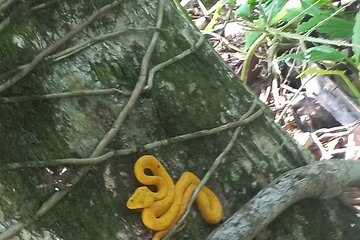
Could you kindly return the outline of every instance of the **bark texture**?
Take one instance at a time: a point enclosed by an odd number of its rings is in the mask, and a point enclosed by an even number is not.
[[[201,178],[229,141],[233,129],[216,135],[173,144],[143,152],[114,158],[93,168],[87,176],[63,199],[49,212],[25,230],[20,233],[20,239],[145,239],[151,237],[151,233],[141,224],[140,213],[128,210],[125,205],[128,198],[138,185],[132,170],[135,159],[144,154],[152,154],[158,157],[174,179],[178,179],[182,172],[191,171]],[[146,143],[217,126],[236,120],[251,106],[254,97],[207,43],[194,53],[156,73],[153,88],[142,95],[108,150],[141,146]],[[24,78],[1,93],[1,97],[29,95],[71,91],[115,88],[131,92],[137,81],[141,60],[150,41],[153,29],[143,29],[155,26],[157,1],[149,0],[123,0],[115,7],[96,19],[59,47],[56,52],[67,49],[96,37],[130,28],[143,30],[130,30],[113,38],[97,41],[73,55],[61,59],[45,58]],[[0,164],[15,162],[38,161],[72,157],[89,157],[100,140],[111,127],[114,120],[128,100],[128,96],[117,94],[82,97],[0,104]],[[286,171],[304,165],[312,159],[308,152],[295,144],[272,120],[271,114],[267,112],[262,117],[243,129],[233,148],[208,185],[220,198],[224,207],[224,219],[228,218],[270,181]],[[33,61],[35,56],[44,49],[51,46],[98,9],[112,2],[103,0],[52,1],[41,7],[38,1],[26,1],[11,5],[3,10],[0,27],[0,85],[20,71],[18,67]],[[350,226],[359,224],[359,220],[336,201],[305,200],[295,205],[285,212],[263,232],[259,239],[358,239],[359,230]],[[57,173],[64,167],[38,168],[15,170],[0,170],[0,233],[16,222],[33,216],[38,209],[56,190],[66,188],[66,181],[74,175],[79,167],[70,165],[64,174]],[[154,66],[184,51],[200,39],[193,25],[178,14],[171,1],[165,1],[164,21],[160,39],[149,64]],[[204,239],[215,228],[205,224],[197,212],[193,211],[184,230],[177,234],[177,239]]]

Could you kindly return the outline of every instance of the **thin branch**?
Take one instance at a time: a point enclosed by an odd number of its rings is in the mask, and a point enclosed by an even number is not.
[[[240,53],[244,53],[244,50],[243,50],[236,46],[232,44],[224,37],[219,34],[218,34],[214,32],[209,32],[201,31],[202,34],[211,36],[216,38],[223,42],[228,48],[236,51]]]
[[[296,99],[297,97],[301,92],[304,88],[307,83],[315,77],[315,74],[304,81],[303,82],[302,84],[290,100],[286,105],[282,111],[279,115],[275,120],[275,123],[279,123],[283,118],[287,111],[291,106]],[[298,78],[300,75],[297,76],[297,77]]]
[[[29,168],[33,168],[46,167],[60,165],[95,165],[102,162],[106,161],[115,156],[121,155],[123,154],[115,154],[119,151],[124,152],[124,150],[131,152],[131,149],[124,149],[120,150],[116,151],[111,151],[98,157],[82,158],[75,158],[55,159],[47,161],[37,161],[17,162],[9,163],[4,165],[0,167],[0,169],[8,169]]]
[[[129,31],[141,31],[156,30],[160,30],[154,27],[149,27],[147,28],[130,28],[122,30],[115,32],[104,34],[97,37],[94,37],[88,40],[69,48],[57,53],[50,56],[45,59],[54,62],[56,62],[73,55],[95,44],[103,41],[108,40],[128,32]]]
[[[59,93],[54,93],[42,95],[34,95],[20,96],[4,97],[0,97],[0,102],[7,103],[17,103],[27,101],[31,101],[48,100],[53,99],[70,98],[75,97],[96,96],[103,95],[120,94],[126,96],[130,96],[130,92],[121,90],[114,88],[109,89],[87,90],[74,91]]]
[[[0,1],[0,13],[3,11],[13,3],[17,0],[6,0],[8,1],[4,0],[6,1]]]
[[[289,207],[301,200],[309,198],[327,199],[339,196],[346,188],[346,186],[351,186],[358,185],[360,181],[360,163],[357,161],[335,159],[337,160],[316,161],[310,164],[290,171],[282,175],[276,179],[264,189],[257,194],[228,219],[209,235],[206,239],[211,240],[236,239],[247,240],[251,240],[263,229],[274,220]]]
[[[35,10],[39,10],[49,6],[53,4],[62,1],[60,0],[53,0],[49,1],[42,3],[30,8],[30,10],[35,11]]]
[[[153,79],[156,72],[175,62],[180,60],[184,58],[194,52],[201,46],[205,39],[204,35],[201,35],[198,41],[192,46],[188,49],[177,55],[159,64],[152,68],[149,72],[149,76],[147,82],[148,83],[147,86],[145,86],[144,90],[147,91],[151,89],[153,85]]]
[[[112,128],[104,136],[91,155],[92,158],[102,155],[105,148],[112,140],[120,129],[122,125],[129,113],[133,108],[145,85],[146,81],[146,76],[151,56],[155,48],[159,35],[159,31],[154,31],[151,41],[142,60],[138,81],[127,103],[118,116],[114,123]],[[26,221],[22,224],[16,223],[17,226],[13,225],[0,234],[0,240],[6,240],[20,232],[23,228],[39,219],[57,204],[66,194],[70,192],[75,185],[86,175],[93,165],[88,165],[79,169],[77,173],[69,182],[69,187],[53,194],[48,200],[43,203],[32,219]],[[156,28],[161,28],[163,18],[164,0],[159,0],[157,16]],[[100,9],[106,9],[111,8],[120,3],[120,1],[115,1],[111,4],[107,5]],[[94,14],[90,17],[94,18]]]
[[[212,135],[217,134],[223,131],[241,126],[248,124],[250,119],[249,116],[245,115],[237,121],[229,123],[210,129],[206,129],[191,133],[181,135],[173,137],[168,139],[151,142],[139,147],[135,147],[110,151],[98,157],[82,158],[75,158],[57,159],[45,161],[37,161],[17,162],[5,164],[0,166],[0,169],[11,169],[31,167],[35,168],[42,167],[52,166],[57,165],[93,165],[98,164],[110,159],[115,156],[122,156],[153,149],[165,146],[172,144],[186,141],[198,138]],[[250,116],[253,118],[258,118],[264,112],[264,107],[263,107]]]
[[[187,208],[181,217],[176,223],[176,224],[171,227],[170,230],[163,239],[165,240],[168,239],[183,226],[186,218],[190,212],[192,206],[202,188],[204,187],[210,178],[215,172],[219,165],[224,162],[225,156],[229,153],[233,146],[240,132],[241,126],[238,126],[234,132],[229,142],[222,152],[218,156],[214,161],[212,165],[198,185],[195,189],[190,199],[187,204]],[[252,122],[257,119],[260,115],[254,113],[255,106],[259,103],[255,100],[249,110],[238,120],[244,123],[248,124]]]
[[[0,24],[0,33],[10,22],[10,17],[7,17],[1,21]]]
[[[8,16],[0,22],[0,32],[9,24],[11,20],[11,16],[19,13],[17,12],[19,11],[14,11],[10,13],[9,16]],[[30,8],[31,11],[36,11],[46,7],[57,2],[59,2],[62,0],[54,0],[43,3]],[[1,7],[2,3],[3,2],[7,1],[0,0],[0,9],[2,6]],[[1,13],[1,9],[0,11]]]
[[[60,47],[90,24],[107,11],[113,8],[121,2],[120,0],[117,0],[97,10],[91,15],[88,17],[81,23],[75,27],[57,41],[48,47],[44,49],[37,55],[34,58],[31,62],[24,65],[17,67],[20,71],[12,77],[0,85],[0,93],[4,91],[15,84],[22,79],[28,74],[46,57],[54,52]]]
[[[150,59],[155,47],[160,34],[159,31],[155,31],[152,38],[147,50],[142,60],[142,64],[141,65],[139,78],[137,83],[126,105],[120,113],[118,117],[115,121],[111,130],[105,135],[96,148],[93,154],[93,157],[99,155],[103,152],[105,148],[112,140],[122,125],[131,110],[134,107],[137,100],[144,88],[146,82]],[[158,16],[156,26],[156,28],[161,28],[163,17],[164,0],[159,0],[159,5]]]

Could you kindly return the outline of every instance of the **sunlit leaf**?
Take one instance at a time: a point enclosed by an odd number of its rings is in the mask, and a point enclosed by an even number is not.
[[[334,48],[327,46],[323,45],[321,46],[313,47],[306,50],[305,58],[311,61],[320,61],[324,60],[337,61],[341,61],[345,59],[346,57],[346,55],[342,53],[338,50]]]
[[[247,51],[250,47],[259,37],[262,33],[258,32],[247,32],[245,36],[246,38],[245,47],[244,45],[244,50]]]
[[[333,61],[337,62],[342,61],[346,58],[346,55],[340,52],[336,49],[328,46],[318,46],[316,47],[310,48],[306,50],[305,54],[303,53],[297,53],[289,54],[279,57],[278,60],[284,60],[288,58],[297,59],[307,60],[312,62],[328,60],[326,61]]]
[[[277,14],[271,19],[270,24],[271,25],[277,24],[278,23],[282,21],[286,21],[293,18],[301,13],[303,9],[302,8],[302,4],[300,0],[289,0]]]
[[[334,38],[348,38],[352,36],[353,30],[355,23],[354,21],[347,20],[335,17],[332,17],[328,19],[318,27],[316,29],[317,32],[322,33]],[[304,33],[308,31],[310,29],[315,26],[320,22],[327,18],[326,16],[319,15],[313,17],[308,21],[303,23],[297,28],[297,32],[300,33]]]
[[[240,4],[240,6],[236,9],[235,14],[238,17],[242,17],[246,19],[251,18],[251,8],[249,4],[248,5],[248,1],[244,1],[244,2]]]
[[[353,44],[360,45],[360,12],[358,12],[355,18],[355,24],[353,29],[352,42]],[[354,53],[353,58],[358,65],[360,62],[360,48],[358,47],[353,47],[353,51]]]

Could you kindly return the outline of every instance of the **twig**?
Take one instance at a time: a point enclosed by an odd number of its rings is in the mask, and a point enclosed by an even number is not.
[[[4,0],[6,1],[0,1],[0,13],[3,11],[13,3],[17,0],[6,0],[8,1]]]
[[[19,14],[18,11],[13,11],[13,12],[8,15],[10,16],[8,16],[0,22],[0,32],[9,24],[13,15],[17,15],[17,17],[19,17],[18,14]],[[30,8],[31,11],[36,11],[46,7],[57,2],[59,2],[62,0],[52,0],[54,1],[49,1],[45,3],[42,3],[40,4]],[[0,9],[2,4],[4,1],[0,1]],[[0,11],[1,13],[1,9]]]
[[[83,42],[74,46],[52,55],[47,57],[46,60],[53,61],[51,62],[56,62],[73,55],[95,44],[103,41],[106,40],[116,37],[129,31],[139,31],[156,30],[160,30],[158,29],[153,27],[150,27],[146,28],[130,28],[111,33],[104,34],[100,36],[91,38],[92,39]]]
[[[339,126],[331,128],[322,128],[315,131],[313,132],[317,135],[318,134],[322,136],[323,136],[327,133],[333,132],[336,131],[348,131],[350,128],[352,132],[353,130],[353,129],[357,127],[358,124],[360,124],[360,120],[358,120],[351,123],[350,123],[346,125]],[[321,135],[322,133],[324,135]]]
[[[184,213],[181,217],[176,223],[176,224],[172,226],[169,232],[165,235],[164,240],[168,239],[183,225],[185,220],[187,216],[190,212],[192,206],[199,193],[216,170],[219,165],[224,162],[225,157],[232,148],[240,132],[241,126],[237,127],[232,136],[231,139],[223,151],[214,161],[212,165],[203,178],[192,194],[190,199],[187,204],[187,207]],[[261,115],[253,114],[255,108],[258,102],[255,100],[249,110],[238,120],[244,123],[243,125],[248,124],[252,122]],[[263,110],[263,108],[260,109]]]
[[[34,11],[35,10],[39,10],[43,8],[47,7],[53,4],[62,1],[60,0],[51,0],[53,1],[48,1],[44,3],[42,3],[30,8],[30,10]]]
[[[87,26],[107,11],[113,8],[121,2],[120,0],[116,0],[95,11],[93,14],[88,17],[81,23],[75,27],[57,41],[48,47],[44,49],[37,55],[34,58],[31,62],[24,65],[17,67],[20,71],[12,77],[0,85],[0,93],[4,91],[15,84],[22,79],[28,74],[46,57],[51,54],[73,37],[81,31]]]
[[[145,86],[144,91],[147,91],[151,89],[153,85],[153,79],[156,72],[175,62],[180,60],[184,58],[194,52],[201,46],[205,39],[206,38],[202,35],[201,35],[198,41],[192,46],[188,49],[177,55],[159,64],[152,68],[149,72],[149,76],[147,81],[147,85]]]
[[[332,157],[327,151],[317,136],[313,132],[311,133],[310,134],[313,141],[317,146],[320,151],[321,155],[321,156],[320,160],[325,159],[331,159]]]
[[[99,163],[103,162],[115,156],[124,155],[122,154],[116,154],[118,151],[122,153],[126,150],[130,155],[131,150],[135,150],[136,149],[121,149],[123,150],[111,151],[98,157],[82,158],[75,158],[55,159],[47,161],[37,161],[17,162],[9,163],[4,165],[0,167],[0,169],[8,169],[29,168],[33,168],[46,167],[60,165],[95,165]]]
[[[269,185],[254,196],[250,201],[245,204],[206,238],[208,240],[233,239],[250,240],[255,238],[257,234],[288,208],[301,200],[309,198],[322,199],[328,199],[338,196],[345,191],[347,186],[353,186],[358,184],[360,180],[360,164],[358,161],[344,160],[337,160],[317,161],[310,164],[287,172],[276,179]]]
[[[287,72],[287,74],[284,79],[283,84],[282,82],[281,87],[285,89],[286,90],[290,90],[288,89],[286,89],[287,83],[290,81],[288,80],[292,72],[295,67],[296,63],[296,60],[293,60],[289,69]],[[300,46],[298,46],[295,53],[298,53],[300,50]],[[285,64],[287,64],[289,66],[288,62],[285,59]],[[284,96],[285,92],[284,90],[283,94]]]
[[[34,95],[20,96],[4,97],[0,97],[0,102],[7,103],[15,103],[27,101],[31,101],[48,100],[53,99],[68,98],[77,97],[94,96],[103,95],[120,94],[125,96],[129,96],[130,92],[113,88],[109,89],[87,90],[74,91],[61,93],[56,93],[41,95]]]
[[[205,35],[209,35],[219,39],[221,41],[230,49],[234,50],[241,53],[244,53],[244,51],[236,46],[230,43],[226,38],[221,36],[221,35],[214,32],[206,32],[202,31],[200,32],[204,34]]]
[[[125,149],[121,149],[107,152],[107,153],[97,157],[83,158],[75,158],[57,159],[45,161],[35,161],[19,162],[11,163],[0,166],[0,169],[12,169],[30,167],[34,167],[34,168],[51,166],[58,165],[93,165],[101,163],[115,156],[122,156],[153,149],[165,146],[176,143],[183,142],[189,140],[212,135],[219,133],[223,131],[241,126],[248,124],[247,118],[243,119],[245,117],[240,118],[238,121],[229,123],[210,129],[206,129],[191,133],[181,135],[173,137],[168,139],[151,142],[139,147],[134,147]],[[258,111],[251,115],[252,117],[256,118],[263,114],[264,108],[258,109]]]
[[[280,114],[275,120],[275,123],[279,123],[282,119],[285,114],[297,97],[301,92],[307,83],[315,77],[315,75],[314,75],[309,78],[305,80],[293,96],[290,101],[286,104],[284,108]],[[298,78],[300,75],[297,76],[297,77]]]
[[[131,95],[129,100],[118,116],[114,123],[112,128],[104,136],[91,155],[92,158],[100,156],[106,147],[112,140],[121,127],[128,114],[135,105],[136,101],[140,95],[146,82],[146,76],[148,69],[149,61],[154,50],[159,36],[159,32],[155,31],[148,47],[142,60],[138,81]],[[69,187],[55,193],[45,202],[41,206],[32,219],[26,221],[22,224],[17,223],[18,226],[14,228],[15,225],[11,226],[6,230],[0,234],[0,240],[6,240],[15,235],[28,225],[40,218],[52,208],[68,193],[72,190],[73,186],[75,186],[88,172],[91,169],[92,165],[88,165],[79,169],[77,173],[69,182]],[[156,27],[161,28],[163,18],[164,0],[159,0]],[[100,9],[108,8],[108,6],[113,7],[120,2],[116,1]]]
[[[10,17],[8,17],[4,19],[0,22],[0,33],[10,22]]]

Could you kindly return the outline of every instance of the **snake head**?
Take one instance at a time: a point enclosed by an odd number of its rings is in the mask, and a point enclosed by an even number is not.
[[[150,206],[155,202],[154,193],[144,186],[140,187],[139,186],[131,196],[127,202],[127,207],[130,209],[135,209],[146,208]]]

